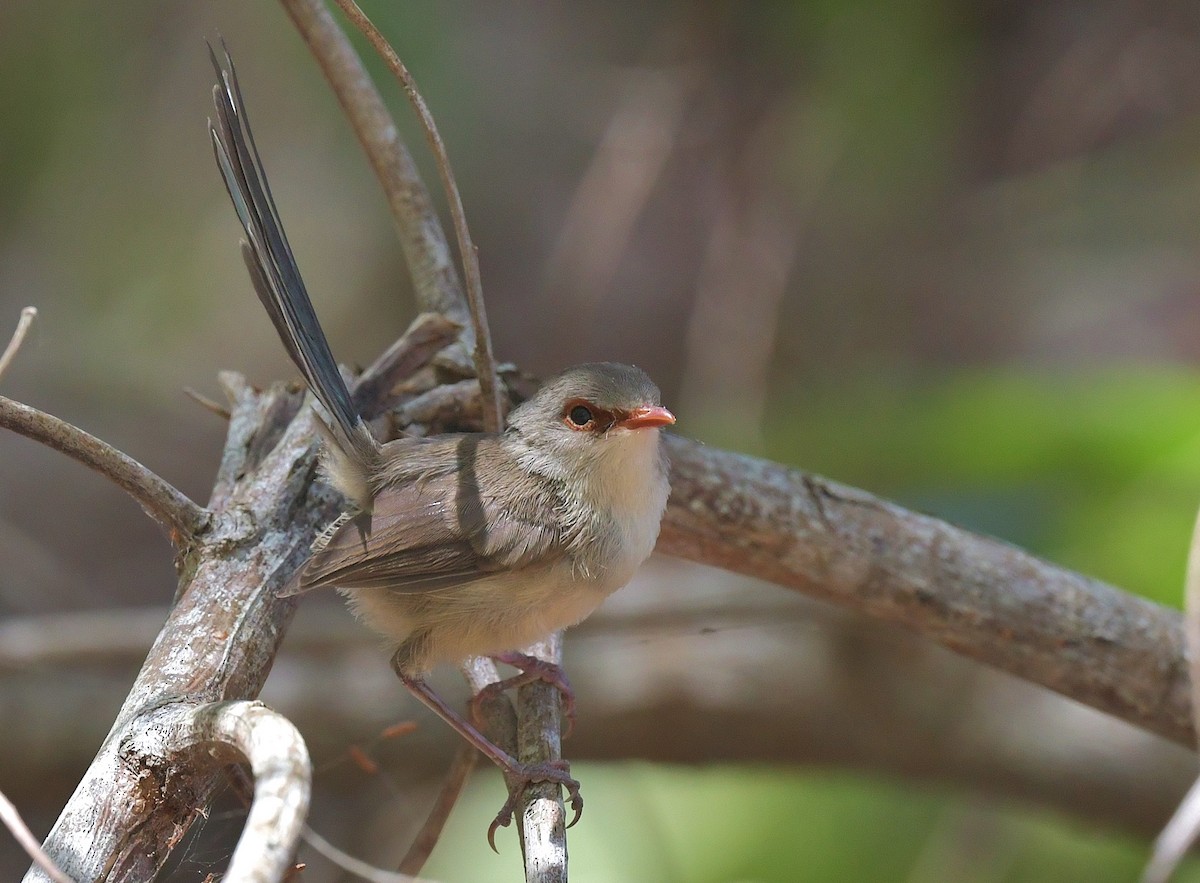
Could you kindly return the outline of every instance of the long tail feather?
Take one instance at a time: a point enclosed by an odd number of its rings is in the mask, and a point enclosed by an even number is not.
[[[247,236],[242,245],[243,257],[256,292],[288,352],[319,400],[335,421],[334,431],[340,444],[352,459],[361,459],[368,454],[372,444],[339,371],[304,284],[278,214],[255,143],[231,57],[223,45],[224,67],[210,45],[208,50],[219,81],[213,91],[217,122],[209,121],[215,156],[231,199]]]

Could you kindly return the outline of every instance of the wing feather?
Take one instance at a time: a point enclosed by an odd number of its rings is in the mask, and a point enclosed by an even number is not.
[[[364,536],[351,521],[338,528],[326,545],[315,553],[301,573],[299,592],[325,586],[386,589],[406,593],[421,593],[466,584],[502,570],[516,570],[545,562],[562,553],[560,495],[552,482],[523,474],[496,437],[465,435],[443,444],[405,452],[414,462],[411,470],[398,470],[395,479],[376,492],[369,531]]]

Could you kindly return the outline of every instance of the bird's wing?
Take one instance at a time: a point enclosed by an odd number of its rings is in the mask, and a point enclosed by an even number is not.
[[[408,475],[383,487],[375,496],[369,530],[358,530],[354,519],[342,524],[324,547],[318,550],[303,569],[297,592],[329,585],[346,588],[378,588],[411,593],[428,592],[473,581],[492,573],[545,563],[561,553],[558,495],[551,483],[521,473],[514,461],[504,456],[494,438],[463,436],[453,444],[450,461],[416,476]]]

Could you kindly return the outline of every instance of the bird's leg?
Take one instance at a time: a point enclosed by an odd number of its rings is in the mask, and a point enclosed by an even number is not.
[[[569,827],[577,822],[582,812],[583,805],[579,782],[570,776],[568,762],[561,760],[538,764],[522,763],[492,742],[437,695],[422,677],[407,674],[401,664],[405,659],[400,651],[393,658],[393,666],[402,682],[413,695],[438,715],[465,739],[499,767],[506,781],[509,797],[489,827],[487,840],[495,851],[494,836],[498,827],[508,827],[526,787],[533,782],[552,782],[567,789],[569,802],[574,814]]]
[[[572,735],[576,720],[576,704],[572,686],[563,668],[556,664],[531,655],[513,651],[491,654],[489,658],[521,670],[521,674],[487,685],[471,701],[472,716],[478,724],[482,718],[482,707],[491,698],[510,689],[537,681],[542,681],[552,686],[559,692],[567,725],[565,737]]]

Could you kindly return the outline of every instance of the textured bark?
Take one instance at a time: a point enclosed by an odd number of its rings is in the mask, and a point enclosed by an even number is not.
[[[211,763],[197,763],[197,756],[159,755],[138,749],[147,719],[173,703],[201,704],[257,696],[294,610],[294,601],[276,595],[305,557],[316,533],[338,513],[336,496],[312,481],[316,467],[312,411],[289,423],[300,402],[295,394],[276,390],[260,396],[243,385],[234,391],[229,441],[219,475],[212,522],[193,558],[184,560],[179,595],[104,743],[46,840],[45,848],[61,869],[77,881],[141,881],[152,880],[181,834],[208,800],[221,774]],[[45,879],[36,867],[26,877],[27,882]]]
[[[917,631],[950,648],[1190,747],[1194,742],[1181,616],[1173,611],[1095,580],[1047,563],[1015,547],[906,510],[861,491],[767,461],[712,449],[682,438],[670,438],[672,493],[657,550],[769,581]]]

